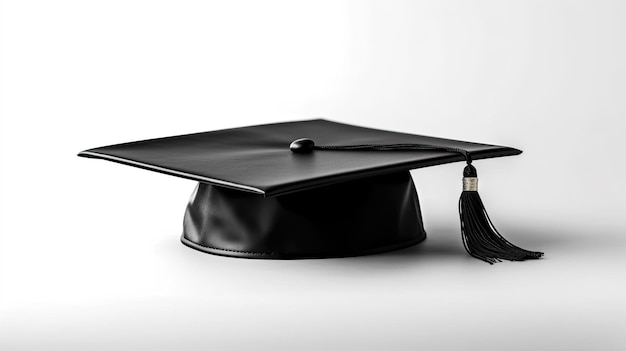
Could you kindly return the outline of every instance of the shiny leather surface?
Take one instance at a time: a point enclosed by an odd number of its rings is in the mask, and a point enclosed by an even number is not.
[[[81,152],[79,156],[99,158],[202,182],[270,196],[274,196],[350,180],[464,160],[461,155],[439,151],[404,151],[382,152],[360,151],[317,151],[310,154],[295,154],[288,149],[291,142],[300,138],[311,138],[319,145],[390,144],[403,143],[417,143],[462,148],[470,152],[474,160],[485,158],[515,155],[522,152],[513,148],[377,130],[338,123],[320,119],[307,121],[273,124],[240,128],[134,142],[92,149]]]
[[[337,257],[362,255],[393,250],[413,245],[425,239],[419,203],[414,184],[408,171],[403,171],[272,197],[249,193],[203,183],[199,183],[188,204],[184,219],[183,243],[193,248],[210,253],[236,257],[274,259]]]

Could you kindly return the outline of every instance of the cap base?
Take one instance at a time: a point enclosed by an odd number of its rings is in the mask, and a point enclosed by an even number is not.
[[[199,183],[190,200],[185,215],[183,233],[181,240],[185,245],[203,252],[230,257],[268,259],[297,259],[359,256],[396,250],[414,245],[424,240],[426,236],[423,226],[419,203],[414,184],[408,171],[395,173],[347,182],[274,197],[267,197],[208,184]]]

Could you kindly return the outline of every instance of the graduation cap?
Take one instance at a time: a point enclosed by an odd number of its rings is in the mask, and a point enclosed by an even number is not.
[[[543,253],[524,250],[512,244],[500,235],[489,218],[477,191],[477,173],[472,160],[517,155],[522,151],[513,148],[386,131],[316,119],[305,121],[261,125],[140,141],[96,148],[80,152],[79,156],[102,159],[197,181],[197,185],[187,205],[183,223],[182,243],[203,252],[227,256],[272,259],[347,257],[390,251],[415,245],[426,238],[417,193],[409,170],[460,161],[467,163],[463,172],[463,189],[459,204],[462,239],[469,254],[491,264],[503,259],[515,261],[539,258]]]

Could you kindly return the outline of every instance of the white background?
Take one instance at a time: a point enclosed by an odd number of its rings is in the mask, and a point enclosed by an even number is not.
[[[615,350],[626,348],[624,181],[624,118],[626,114],[626,3],[622,1],[8,1],[2,2],[0,214],[0,350],[191,350],[195,349],[322,350],[390,349]],[[184,209],[194,182],[101,161],[78,158],[75,153],[88,148],[155,137],[315,117],[385,129],[517,147],[526,151],[521,156],[475,162],[481,175],[481,194],[497,227],[515,244],[547,252],[544,260],[490,266],[465,254],[460,238],[457,209],[462,163],[414,171],[429,239],[421,246],[393,253],[358,258],[292,261],[244,260],[210,256],[179,244]]]

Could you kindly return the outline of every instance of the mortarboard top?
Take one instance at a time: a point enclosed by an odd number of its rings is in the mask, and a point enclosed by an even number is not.
[[[470,152],[473,159],[480,159],[521,154],[521,151],[513,148],[371,129],[318,119],[306,121],[262,125],[140,141],[91,149],[81,152],[79,156],[99,158],[207,183],[270,196],[274,196],[344,181],[399,171],[413,169],[465,160],[460,154],[434,150],[394,152],[333,152],[315,153],[306,157],[291,153],[288,147],[292,141],[304,137],[313,139],[318,144],[333,145],[415,143],[462,148]]]
[[[299,258],[352,256],[393,250],[416,244],[425,238],[417,194],[408,170],[466,160],[467,193],[475,192],[476,177],[475,170],[470,164],[472,160],[515,155],[522,152],[513,148],[386,131],[316,119],[304,121],[261,125],[140,141],[95,148],[80,152],[79,156],[103,159],[193,180],[199,183],[190,200],[185,215],[182,241],[187,245],[205,252],[230,256],[256,258]],[[493,250],[508,249],[508,243],[496,243],[477,254],[468,248],[468,239],[464,236],[466,247],[472,255],[492,263],[500,258],[518,260],[530,258],[527,250],[511,257],[493,254]],[[302,154],[290,151],[290,144],[300,138],[314,139],[316,151]],[[477,226],[464,224],[461,209],[462,229],[484,232],[484,227],[491,224],[486,215]],[[482,210],[482,202],[466,201],[470,218]],[[469,242],[484,242],[483,238],[476,237]]]

